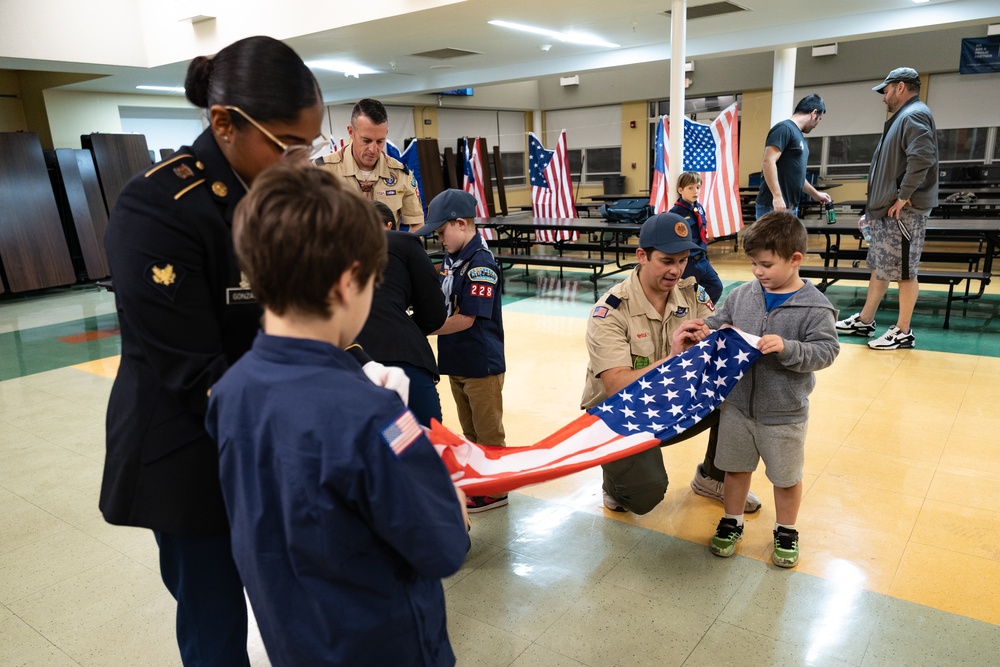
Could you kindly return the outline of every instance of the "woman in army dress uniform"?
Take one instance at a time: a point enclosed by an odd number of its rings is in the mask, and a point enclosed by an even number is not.
[[[159,545],[161,578],[177,601],[177,637],[184,665],[247,665],[247,617],[243,588],[230,553],[229,531],[220,488],[216,445],[203,427],[209,389],[251,345],[262,314],[235,262],[230,227],[234,209],[258,174],[279,160],[288,148],[322,144],[321,125],[325,111],[315,78],[296,53],[282,43],[267,37],[250,37],[226,47],[213,58],[199,57],[190,64],[185,83],[187,99],[207,112],[211,125],[193,143],[129,182],[111,213],[106,240],[121,331],[122,357],[107,411],[107,450],[99,507],[108,523],[151,528]]]

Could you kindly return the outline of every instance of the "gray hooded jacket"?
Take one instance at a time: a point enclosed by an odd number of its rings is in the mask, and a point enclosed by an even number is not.
[[[765,424],[786,424],[806,421],[808,417],[809,396],[815,385],[814,371],[830,366],[838,355],[840,347],[835,326],[837,311],[823,294],[809,281],[780,306],[767,313],[763,289],[757,280],[741,284],[726,297],[716,314],[704,320],[713,329],[727,323],[753,335],[775,334],[784,339],[785,345],[781,353],[763,355],[736,385],[726,400],[751,418]]]

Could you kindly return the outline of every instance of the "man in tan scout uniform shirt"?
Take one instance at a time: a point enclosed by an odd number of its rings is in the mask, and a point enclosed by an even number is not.
[[[587,410],[637,380],[648,368],[684,351],[707,336],[709,331],[702,319],[714,313],[714,306],[704,289],[698,286],[694,278],[681,279],[690,253],[701,249],[693,242],[687,222],[675,213],[661,213],[643,223],[636,253],[638,265],[624,281],[613,287],[599,300],[588,321],[586,340],[589,358],[582,408]],[[664,498],[668,480],[659,447],[602,466],[604,503],[608,510],[646,514]],[[690,486],[695,493],[722,501],[722,482],[725,472],[714,467],[718,418],[717,410],[692,428],[662,443],[665,447],[711,429],[705,460],[698,467]],[[749,513],[760,509],[760,501],[750,493],[744,510]]]
[[[416,180],[401,162],[384,154],[384,148],[388,131],[388,120],[385,108],[379,101],[366,98],[358,102],[352,111],[351,124],[348,128],[351,143],[345,148],[318,159],[316,163],[342,178],[351,187],[355,187],[369,199],[382,202],[388,206],[394,214],[397,225],[409,225],[409,231],[414,232],[423,224],[424,218]]]

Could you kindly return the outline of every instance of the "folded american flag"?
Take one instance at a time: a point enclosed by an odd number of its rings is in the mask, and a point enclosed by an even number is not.
[[[488,447],[470,442],[434,421],[428,436],[448,468],[454,482],[469,495],[496,495],[527,485],[550,480],[641,452],[692,427],[718,407],[747,369],[761,354],[756,348],[756,337],[729,328],[711,332],[707,338],[683,353],[650,370],[635,382],[548,437],[529,447]]]

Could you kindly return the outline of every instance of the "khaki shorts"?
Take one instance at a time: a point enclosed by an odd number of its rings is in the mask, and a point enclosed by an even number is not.
[[[920,258],[924,244],[926,228],[926,217],[915,212],[910,208],[904,208],[900,213],[898,219],[886,217],[870,220],[872,236],[870,241],[867,262],[869,268],[875,271],[876,278],[880,280],[893,281],[912,279],[917,278]],[[904,255],[907,259],[907,265],[904,273]],[[905,254],[904,247],[909,249]]]

